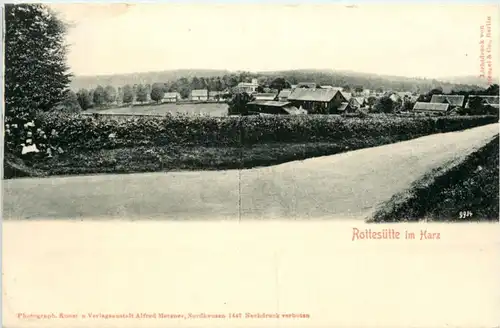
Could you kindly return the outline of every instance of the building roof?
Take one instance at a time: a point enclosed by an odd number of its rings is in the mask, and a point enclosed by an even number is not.
[[[431,103],[423,102],[417,102],[414,107],[413,110],[432,111],[440,112],[444,112],[448,111],[450,105],[447,103],[435,103],[429,102]]]
[[[259,84],[257,83],[245,82],[241,82],[236,86],[241,87],[252,87],[259,86]]]
[[[191,96],[200,97],[209,95],[208,94],[208,90],[206,89],[196,89],[191,91]]]
[[[292,91],[288,97],[288,100],[311,101],[330,102],[338,91],[331,89],[315,89],[301,88],[297,88]]]
[[[353,97],[353,99],[355,99],[360,105],[364,104],[365,100],[365,98],[363,97]]]
[[[282,89],[279,94],[278,97],[281,98],[287,98],[290,94],[293,91],[290,89]]]
[[[290,105],[290,102],[278,101],[270,101],[260,100],[262,101],[257,100],[257,101],[248,102],[247,105],[267,106],[270,107],[284,107]]]
[[[219,91],[209,91],[208,95],[209,94],[211,96],[215,96],[223,94],[223,92]]]
[[[497,105],[499,104],[500,96],[492,96],[474,95],[470,95],[468,99],[474,98],[476,97],[481,98],[481,99],[486,101],[488,104],[493,105]]]
[[[342,102],[338,109],[338,111],[344,111],[349,107],[349,103],[347,102]]]
[[[180,97],[180,94],[177,92],[167,92],[164,94],[164,98],[173,98]]]
[[[352,93],[342,91],[338,90],[335,91],[339,92],[340,92],[340,93],[346,100],[350,100],[352,97]]]
[[[459,95],[432,95],[432,97],[430,103],[443,103],[447,102],[451,105],[456,106],[463,106],[465,96]]]
[[[309,88],[313,88],[313,89],[317,87],[317,84],[314,82],[301,82],[297,84],[297,88],[300,88],[306,86]]]
[[[256,93],[258,94],[254,94],[254,96],[256,99],[257,100],[273,100],[278,95],[275,93]]]
[[[330,85],[320,85],[320,88],[328,89],[332,89],[334,87]]]

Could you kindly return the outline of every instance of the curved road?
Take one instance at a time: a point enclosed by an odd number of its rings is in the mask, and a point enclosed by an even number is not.
[[[237,220],[242,219],[308,219],[364,218],[379,204],[404,189],[427,172],[448,162],[466,156],[487,143],[500,131],[497,123],[462,131],[432,135],[404,142],[268,167],[245,170],[180,172],[116,175],[106,175],[7,180],[3,180],[3,219],[84,219],[126,218],[135,219],[161,218],[182,220],[211,219]]]

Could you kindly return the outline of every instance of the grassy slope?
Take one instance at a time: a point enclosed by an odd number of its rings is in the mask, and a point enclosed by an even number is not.
[[[356,139],[342,140],[335,143],[329,142],[301,143],[269,143],[239,148],[235,147],[167,146],[161,147],[155,146],[109,149],[85,152],[77,151],[68,153],[63,156],[36,162],[34,167],[44,171],[51,175],[64,175],[102,173],[125,173],[188,170],[206,170],[239,169],[275,165],[295,160],[301,160],[314,157],[330,155],[352,150],[382,145],[410,139],[407,135],[394,135],[390,136],[365,138],[361,140]]]
[[[432,172],[416,183],[411,189],[400,195],[396,195],[376,212],[372,221],[377,222],[415,221],[423,219],[434,221],[495,221],[499,219],[499,137],[497,136],[488,144],[459,163],[451,163]],[[460,219],[461,211],[472,211],[472,217]]]

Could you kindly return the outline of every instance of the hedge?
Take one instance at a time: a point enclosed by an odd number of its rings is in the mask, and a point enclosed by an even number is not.
[[[402,140],[435,133],[456,131],[498,122],[498,117],[494,116],[403,117],[388,115],[375,115],[362,118],[347,118],[329,115],[218,117],[199,116],[169,115],[162,117],[123,117],[119,118],[58,113],[41,113],[36,120],[46,130],[56,129],[58,134],[56,142],[64,147],[89,150],[144,146],[188,145],[209,147],[226,146],[238,147],[266,143],[292,143],[333,142],[341,140],[371,138],[379,136],[399,136]]]

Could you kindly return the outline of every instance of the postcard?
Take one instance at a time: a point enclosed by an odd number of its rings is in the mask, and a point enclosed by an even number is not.
[[[498,325],[500,304],[499,151],[499,6],[495,4],[394,4],[160,3],[86,3],[20,3],[3,5],[3,65],[2,294],[2,323],[7,328],[50,327],[491,327]]]

